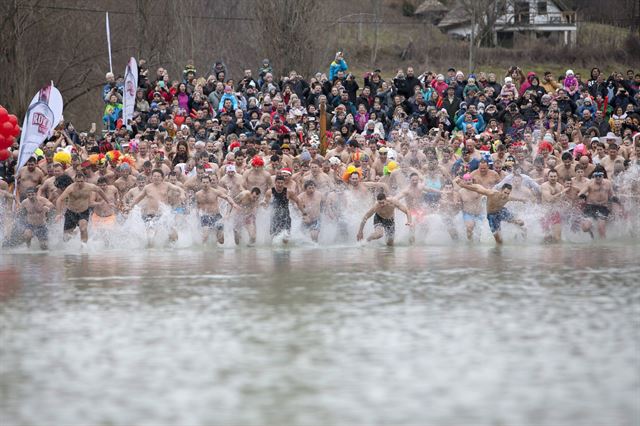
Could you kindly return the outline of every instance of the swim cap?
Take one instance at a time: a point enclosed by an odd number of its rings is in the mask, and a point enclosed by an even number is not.
[[[471,181],[473,179],[470,173],[466,173],[462,176],[463,180],[467,181]]]
[[[236,166],[234,164],[230,164],[226,166],[226,171],[227,173],[232,172],[236,172]]]
[[[330,158],[329,161],[331,165],[338,165],[342,162],[341,161],[338,157],[334,156]]]
[[[348,184],[349,179],[352,174],[356,173],[361,177],[362,177],[362,173],[361,169],[356,167],[352,165],[348,166],[345,172],[342,177],[343,181]]]
[[[389,161],[386,166],[384,166],[383,170],[383,174],[385,175],[389,175],[395,170],[398,168],[398,164],[394,161]]]
[[[258,155],[256,155],[252,158],[251,163],[251,165],[256,168],[263,167],[264,165],[264,161],[262,157]]]

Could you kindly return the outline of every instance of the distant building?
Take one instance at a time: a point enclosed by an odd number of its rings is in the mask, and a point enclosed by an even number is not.
[[[576,43],[577,27],[576,11],[570,9],[559,0],[511,0],[504,2],[497,1],[496,4],[504,4],[494,27],[493,36],[494,44],[505,47],[511,47],[520,40],[545,38],[552,43],[560,43],[564,45],[571,45]],[[470,37],[471,31],[471,22],[469,13],[456,1],[442,18],[435,22],[440,29],[449,35],[466,39]],[[432,0],[426,0],[430,5],[425,7],[425,11],[437,10]],[[432,14],[427,16],[433,16],[434,12],[426,12]],[[422,5],[416,11],[421,9]]]
[[[414,13],[417,16],[421,18],[434,24],[438,24],[444,17],[449,11],[449,8],[437,0],[426,0],[418,6]]]

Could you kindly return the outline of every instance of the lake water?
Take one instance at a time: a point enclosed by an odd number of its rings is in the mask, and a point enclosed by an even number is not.
[[[271,248],[90,250],[82,255],[72,250],[42,253],[19,250],[0,253],[0,425],[210,425],[427,424],[454,425],[640,425],[640,269],[638,245],[628,241],[519,246],[513,243],[500,249],[488,243],[417,247],[345,246]]]

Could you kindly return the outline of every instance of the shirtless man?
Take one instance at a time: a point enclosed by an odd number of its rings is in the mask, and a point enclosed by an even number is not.
[[[488,189],[478,184],[470,184],[465,182],[458,177],[455,182],[463,188],[487,196],[487,217],[491,231],[497,244],[503,244],[501,233],[501,222],[504,221],[515,224],[523,228],[525,223],[522,220],[515,218],[511,212],[504,207],[510,201],[518,201],[525,202],[526,200],[513,197],[511,195],[512,186],[509,184],[503,184],[501,190]]]
[[[460,184],[460,188],[458,193],[461,201],[463,219],[465,226],[467,238],[470,242],[473,238],[476,224],[483,222],[482,209],[482,194],[471,190]],[[466,173],[463,177],[464,184],[473,184],[473,179],[470,173]],[[457,183],[459,181],[453,181]]]
[[[367,237],[367,241],[379,239],[386,235],[386,242],[387,246],[393,246],[395,234],[395,210],[396,208],[404,212],[407,218],[406,226],[411,226],[411,214],[408,209],[397,201],[392,199],[387,199],[385,194],[381,192],[376,197],[376,202],[373,207],[366,212],[362,220],[356,237],[358,241],[362,241],[364,226],[370,217],[374,215],[374,232]]]
[[[275,177],[275,185],[265,195],[263,205],[267,206],[271,203],[270,233],[272,237],[282,233],[283,235],[283,243],[288,244],[291,227],[291,221],[289,205],[289,201],[294,201],[300,210],[303,210],[296,195],[288,190],[285,184],[285,180],[284,176],[280,175]]]
[[[495,185],[500,181],[498,173],[494,171],[489,169],[489,165],[486,159],[480,160],[478,168],[470,173],[475,183],[479,184],[488,189],[492,188]]]
[[[237,167],[236,165],[231,164],[226,166],[226,174],[221,178],[219,182],[219,186],[227,190],[232,198],[239,194],[243,189],[243,177],[236,173]]]
[[[201,225],[203,230],[203,244],[207,243],[210,230],[215,229],[217,240],[219,244],[224,244],[224,225],[222,222],[222,216],[219,211],[218,198],[226,200],[232,207],[238,207],[234,200],[222,190],[212,188],[211,184],[212,178],[206,174],[201,177],[202,189],[195,194],[195,197],[200,218]]]
[[[110,185],[116,180],[116,176],[114,172],[109,169],[109,165],[108,160],[104,159],[98,162],[97,166],[97,170],[93,176],[93,181],[89,183],[95,182],[97,185],[97,182],[100,177],[104,177],[107,179],[107,183]]]
[[[313,160],[310,164],[310,171],[303,176],[303,180],[310,180],[314,181],[317,190],[324,194],[328,193],[332,189],[332,184],[331,180],[327,174],[322,171],[322,162],[319,160]]]
[[[388,148],[382,146],[378,151],[379,155],[377,159],[373,162],[372,168],[377,176],[384,176],[384,167],[388,161]]]
[[[91,193],[97,193],[108,205],[110,201],[105,193],[98,186],[85,182],[86,176],[83,172],[76,172],[75,182],[68,186],[57,199],[56,204],[56,209],[58,213],[56,217],[56,221],[60,221],[62,217],[62,212],[65,211],[64,216],[64,240],[68,241],[76,227],[80,227],[80,235],[82,243],[86,244],[88,240],[88,222],[90,213],[89,209],[91,201]],[[64,203],[68,200],[68,205],[64,211]]]
[[[320,229],[320,214],[325,202],[325,196],[316,190],[316,184],[314,180],[307,180],[304,184],[304,190],[298,197],[301,206],[303,225],[304,229],[309,231],[311,238],[314,242],[318,242],[318,240]]]
[[[131,168],[128,164],[124,163],[118,166],[119,177],[115,180],[114,185],[118,190],[120,198],[121,200],[127,194],[129,190],[136,186],[136,177],[133,176],[131,172]]]
[[[260,189],[260,193],[263,194],[271,187],[271,175],[268,171],[264,169],[264,160],[259,156],[257,155],[252,158],[251,163],[252,168],[246,171],[243,176],[244,181],[243,186],[247,191],[256,187]]]
[[[202,189],[202,178],[205,174],[204,166],[200,165],[196,165],[195,169],[196,173],[194,176],[190,176],[184,181],[183,188],[187,191],[191,193],[196,193]]]
[[[18,194],[21,200],[26,197],[26,190],[29,188],[33,188],[37,189],[45,180],[45,175],[43,171],[36,166],[36,159],[32,157],[26,161],[26,167],[22,167],[17,174],[17,188]]]
[[[624,163],[624,157],[618,154],[619,148],[615,142],[611,142],[607,149],[607,155],[600,159],[600,163],[605,169],[608,177],[610,178],[614,176],[614,169],[615,163]]]
[[[175,214],[183,216],[188,214],[187,201],[187,197],[182,183],[178,181],[177,173],[172,171],[173,172],[169,172],[168,178],[168,182],[172,184],[176,188],[170,188],[168,194],[168,203],[171,207]]]
[[[146,225],[151,229],[157,223],[161,215],[161,205],[169,206],[169,190],[182,190],[169,182],[164,182],[164,173],[159,169],[154,169],[151,174],[151,183],[145,186],[143,190],[134,198],[130,205],[130,209],[134,207],[145,198],[147,202],[142,206],[142,218]],[[171,228],[169,234],[169,241],[176,241],[178,237],[176,230]]]
[[[94,192],[91,196],[91,207],[93,207],[93,212],[91,218],[92,226],[109,228],[116,224],[116,208],[120,203],[120,198],[118,190],[114,185],[109,185],[106,177],[103,176],[98,178],[97,185],[104,193],[109,201],[105,202],[98,199],[98,196]]]
[[[20,207],[26,214],[24,237],[26,241],[27,247],[31,247],[31,238],[35,235],[38,240],[42,250],[46,250],[48,246],[47,214],[55,207],[47,198],[36,195],[35,188],[30,188],[26,190],[27,198],[23,201]]]
[[[389,191],[388,186],[382,182],[362,182],[362,179],[357,170],[349,174],[348,179],[347,196],[351,198],[355,198],[357,203],[358,202],[369,200],[371,195],[370,190],[378,188],[384,191]]]
[[[425,187],[420,181],[420,176],[414,171],[410,176],[409,185],[402,191],[398,195],[396,199],[399,201],[405,199],[406,201],[406,205],[413,219],[410,229],[410,244],[415,244],[415,231],[416,225],[424,223],[427,214],[424,196],[425,192],[434,192],[440,194],[440,191],[432,188]]]
[[[275,176],[272,177],[273,186],[275,186],[275,181],[278,175],[284,177],[284,185],[287,189],[287,192],[295,194],[299,194],[299,187],[295,180],[293,179],[292,170],[288,168],[283,168],[276,172]],[[266,192],[265,195],[266,197]]]
[[[576,162],[573,159],[571,153],[566,152],[563,153],[561,158],[562,160],[562,164],[555,167],[555,169],[558,175],[558,180],[564,181],[566,177],[575,177],[575,166]]]
[[[565,187],[558,182],[558,174],[554,169],[550,169],[547,176],[548,181],[543,183],[540,187],[542,203],[548,205],[549,209],[542,221],[542,225],[545,232],[544,242],[561,242],[562,223],[563,197],[571,188]]]
[[[242,227],[246,227],[249,237],[249,246],[255,245],[256,239],[256,217],[261,191],[259,187],[254,187],[250,190],[245,190],[238,194],[234,199],[238,207],[233,216],[234,228],[234,238],[236,245],[240,245],[240,232]]]
[[[453,184],[450,180],[446,180],[442,189],[439,204],[439,210],[442,215],[444,222],[447,227],[447,231],[453,240],[458,240],[458,233],[454,224],[453,219],[462,208],[462,203],[460,195],[454,188]]]
[[[572,189],[569,193],[570,198],[573,199],[577,198],[580,191],[587,187],[591,180],[585,177],[586,168],[582,163],[578,163],[575,168],[575,172],[576,176],[571,179],[571,185]]]
[[[147,184],[147,180],[144,174],[139,174],[136,178],[136,185],[127,192],[122,199],[122,208],[123,212],[128,212],[131,208],[131,204],[137,195],[139,195]]]
[[[330,192],[327,197],[325,211],[326,215],[331,222],[336,224],[337,228],[337,235],[338,239],[346,240],[346,236],[348,235],[348,225],[345,213],[347,211],[349,200],[346,195],[346,184],[341,180],[336,180],[333,191]]]
[[[38,196],[43,197],[54,203],[61,192],[55,187],[55,182],[56,178],[64,174],[64,168],[62,164],[58,163],[54,163],[52,167],[53,167],[53,174],[45,180],[38,190]]]
[[[582,228],[584,232],[590,232],[593,225],[593,219],[597,222],[598,233],[601,238],[606,238],[606,222],[610,214],[609,205],[610,200],[613,195],[612,182],[604,178],[604,168],[599,167],[593,172],[591,181],[586,187],[582,189],[578,195],[580,197],[586,197],[586,203],[584,213],[587,218],[582,222]]]

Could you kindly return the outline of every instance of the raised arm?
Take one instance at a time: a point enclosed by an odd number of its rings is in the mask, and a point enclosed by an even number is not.
[[[224,191],[217,190],[218,196],[228,202],[232,208],[239,208],[238,204],[235,201],[235,200],[226,193],[222,192]],[[237,195],[241,195],[243,193],[241,193]]]
[[[494,191],[487,189],[482,186],[478,184],[468,184],[458,177],[453,181],[461,187],[474,192],[487,196],[491,195]]]

